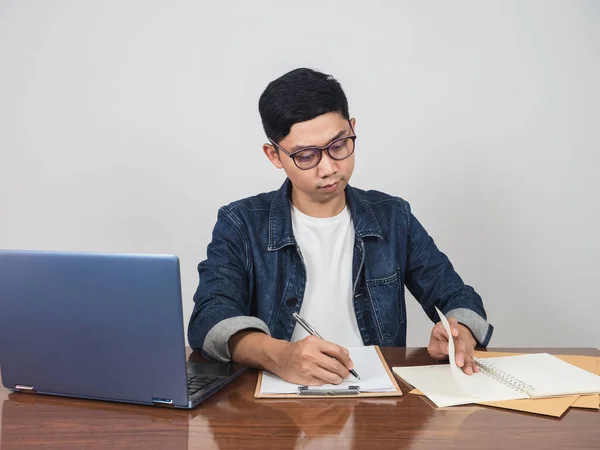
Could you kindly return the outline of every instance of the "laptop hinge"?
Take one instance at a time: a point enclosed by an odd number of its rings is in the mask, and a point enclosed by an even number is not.
[[[15,390],[22,392],[35,392],[34,386],[16,384],[18,385],[15,385]]]
[[[173,405],[173,400],[171,399],[161,398],[153,397],[152,400],[153,403],[159,405]]]

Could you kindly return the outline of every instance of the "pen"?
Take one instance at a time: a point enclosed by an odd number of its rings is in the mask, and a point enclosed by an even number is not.
[[[309,334],[319,338],[319,339],[323,339],[319,334],[306,320],[301,317],[298,313],[294,312],[293,317]],[[357,373],[353,368],[349,371],[356,379],[361,380]]]

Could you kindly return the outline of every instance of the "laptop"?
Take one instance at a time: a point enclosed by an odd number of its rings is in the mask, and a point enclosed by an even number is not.
[[[44,251],[0,250],[0,368],[3,386],[13,391],[182,408],[193,408],[242,374],[246,368],[235,364],[186,362],[179,259],[173,255],[152,255]]]

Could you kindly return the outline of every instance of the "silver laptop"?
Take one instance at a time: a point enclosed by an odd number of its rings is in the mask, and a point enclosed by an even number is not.
[[[239,376],[245,368],[236,364],[186,362],[179,261],[174,255],[152,255],[0,250],[0,367],[3,385],[10,390],[73,397],[185,408],[192,408]]]

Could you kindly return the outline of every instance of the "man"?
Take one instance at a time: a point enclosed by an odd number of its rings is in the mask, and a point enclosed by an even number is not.
[[[363,345],[406,346],[405,285],[432,320],[437,321],[436,305],[449,319],[456,348],[456,363],[467,375],[479,371],[472,358],[475,345],[486,346],[492,334],[481,299],[471,287],[464,284],[445,255],[439,251],[432,239],[413,215],[407,201],[380,192],[355,189],[348,184],[355,163],[356,120],[349,116],[347,99],[340,85],[333,77],[308,69],[296,69],[271,82],[259,99],[259,110],[269,143],[263,145],[263,152],[275,167],[284,171],[288,177],[279,190],[240,200],[220,209],[205,261],[198,264],[199,283],[188,331],[189,344],[210,359],[235,362],[265,369],[291,382],[307,385],[342,382],[354,366],[345,347]],[[428,350],[433,358],[442,359],[448,356],[448,337],[439,321],[433,328]],[[324,338],[309,337],[293,318],[293,312],[299,312]]]

